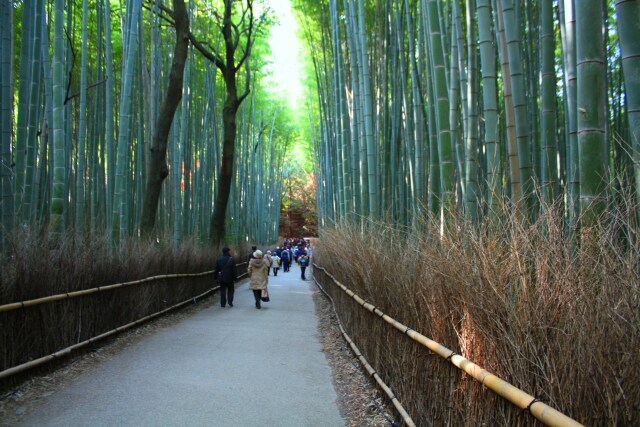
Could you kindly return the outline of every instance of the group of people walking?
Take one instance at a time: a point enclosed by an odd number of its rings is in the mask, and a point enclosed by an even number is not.
[[[255,301],[255,307],[261,310],[261,304],[267,292],[268,277],[272,268],[276,277],[280,268],[283,267],[283,272],[289,272],[292,262],[296,263],[301,267],[301,280],[306,280],[305,272],[310,262],[310,251],[305,247],[277,247],[274,251],[268,250],[264,253],[254,245],[248,260],[247,273],[249,277],[250,288],[253,292]],[[221,256],[216,260],[215,275],[220,287],[220,301],[221,307],[233,307],[234,286],[237,276],[237,267],[228,247],[224,247]]]
[[[301,279],[306,280],[305,271],[309,263],[310,252],[305,248],[277,247],[273,254],[271,251],[267,251],[267,256],[271,257],[274,276],[276,276],[280,267],[282,267],[284,272],[289,272],[291,266],[294,262],[301,267]]]

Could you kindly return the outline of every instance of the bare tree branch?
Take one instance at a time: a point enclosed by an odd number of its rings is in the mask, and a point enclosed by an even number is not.
[[[247,59],[246,62],[246,70],[245,89],[244,93],[239,97],[239,103],[240,103],[248,96],[250,92],[251,70],[250,65],[250,61]],[[251,43],[247,49],[248,53],[245,56],[245,58],[250,58]]]
[[[189,32],[189,39],[195,48],[206,58],[211,61],[219,68],[222,73],[226,73],[227,67],[226,63],[224,61],[216,52],[206,49],[204,45],[196,39],[193,33]]]
[[[236,70],[240,69],[248,57],[250,53],[253,42],[254,19],[253,10],[253,4],[252,0],[247,0],[247,8],[250,12],[249,17],[249,25],[247,29],[247,50],[243,52],[243,55],[238,63]]]
[[[219,68],[222,73],[226,73],[227,66],[225,62],[214,49],[207,49],[208,43],[199,41],[189,29],[188,36],[190,41],[195,48],[206,58],[215,64]],[[175,28],[175,23],[173,19],[174,15],[173,11],[160,3],[158,6],[161,11],[160,18],[164,20]],[[148,10],[154,12],[154,10],[149,6],[145,4],[144,7]],[[220,15],[214,14],[218,17]]]

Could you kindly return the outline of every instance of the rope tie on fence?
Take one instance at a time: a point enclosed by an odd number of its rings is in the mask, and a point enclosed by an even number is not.
[[[531,414],[531,406],[536,403],[543,403],[540,399],[536,398],[534,398],[529,404],[518,413],[518,416],[519,418],[522,414],[527,413]]]
[[[397,422],[397,421],[389,417],[385,412],[375,400],[371,402],[376,406],[378,410],[389,423],[394,427],[402,427]]]
[[[452,361],[452,357],[456,355],[460,355],[454,351],[451,351],[451,355],[450,353],[449,356],[446,357],[446,360],[453,363]]]

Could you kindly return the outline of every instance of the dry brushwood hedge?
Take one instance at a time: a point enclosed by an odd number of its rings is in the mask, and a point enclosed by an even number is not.
[[[8,311],[0,311],[0,371],[43,357],[159,312],[182,302],[190,300],[216,286],[213,274],[185,278],[170,277],[40,304]],[[45,250],[47,244],[33,245],[26,238],[23,244],[17,247],[11,267],[3,269],[3,279],[0,288],[0,305],[7,304],[144,279],[155,276],[169,276],[175,274],[195,274],[213,270],[215,259],[211,252],[185,246],[179,250],[163,247],[133,245],[116,254],[107,249],[102,241],[80,246],[73,242],[63,242],[58,248]],[[0,380],[1,388],[11,387],[21,381],[21,374]],[[243,273],[241,265],[238,274]]]
[[[477,231],[466,224],[453,228],[441,239],[437,231],[409,234],[380,225],[365,229],[346,226],[324,232],[314,253],[314,261],[359,296],[393,318],[461,355],[584,425],[640,425],[640,356],[638,349],[640,322],[640,269],[636,247],[622,248],[607,228],[584,236],[580,248],[570,247],[551,217],[528,228],[511,225],[498,232],[486,230]],[[347,332],[385,382],[391,387],[417,425],[539,425],[537,420],[484,387],[479,383],[360,306],[319,269],[315,269],[315,277],[334,300],[339,315]]]

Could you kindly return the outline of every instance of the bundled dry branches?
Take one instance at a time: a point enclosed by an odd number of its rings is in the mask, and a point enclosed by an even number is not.
[[[545,216],[529,227],[514,222],[494,228],[490,223],[478,228],[462,220],[449,228],[443,239],[427,222],[422,232],[411,235],[375,223],[365,229],[347,226],[326,232],[320,240],[316,260],[349,288],[391,316],[458,353],[573,418],[587,425],[640,425],[640,352],[638,348],[640,325],[640,265],[637,239],[620,240],[620,218],[606,218],[608,226],[583,232],[578,246],[564,235],[560,216],[550,210]],[[419,425],[503,425],[536,424],[535,419],[522,415],[520,410],[493,394],[446,362],[418,347],[328,284],[345,327],[370,362],[392,388]]]
[[[212,270],[215,258],[210,252],[185,244],[178,251],[168,246],[163,247],[133,242],[119,251],[112,251],[106,238],[80,242],[72,238],[60,241],[55,245],[35,235],[26,234],[16,241],[11,262],[3,266],[0,287],[0,305],[136,280],[156,275],[176,273],[197,273]],[[202,276],[185,283],[179,279],[169,279],[63,300],[6,312],[0,312],[0,349],[2,349],[0,371],[50,354],[167,308],[198,295],[212,287],[212,277]],[[21,380],[20,376],[0,381],[0,389],[13,386]]]

